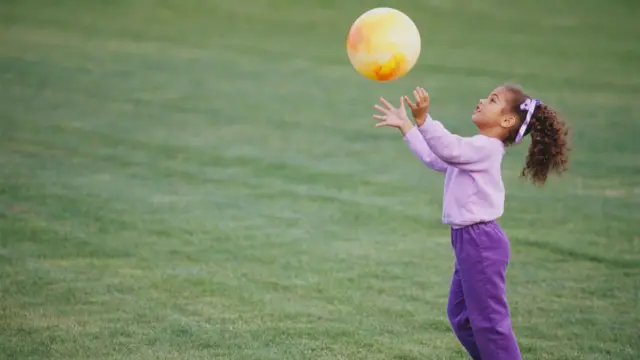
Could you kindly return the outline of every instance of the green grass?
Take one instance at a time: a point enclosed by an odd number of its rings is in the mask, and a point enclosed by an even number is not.
[[[515,329],[526,359],[632,360],[640,358],[640,142],[638,15],[640,7],[636,1],[486,1],[353,1],[85,0],[5,0],[0,6],[0,359],[466,359],[447,323],[445,309],[453,258],[447,228],[440,224],[442,176],[428,171],[411,154],[395,131],[373,128],[372,107],[379,95],[395,99],[419,84],[430,90],[433,115],[459,134],[473,134],[470,113],[479,99],[501,82],[514,81],[559,110],[572,124],[574,149],[570,173],[540,189],[518,179],[526,146],[515,147],[505,158],[504,177],[508,190],[506,213],[501,222],[513,242],[508,288]],[[348,66],[344,42],[349,25],[363,11],[380,4],[405,10],[420,27],[425,42],[420,62],[407,78],[381,85],[361,78]]]

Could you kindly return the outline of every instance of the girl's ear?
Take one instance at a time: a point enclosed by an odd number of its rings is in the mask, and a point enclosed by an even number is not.
[[[508,129],[514,127],[517,123],[517,119],[515,115],[508,115],[502,119],[500,125],[503,129],[504,128]]]

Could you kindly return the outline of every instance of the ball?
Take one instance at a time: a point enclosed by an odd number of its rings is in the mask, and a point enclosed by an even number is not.
[[[383,82],[396,80],[406,75],[416,63],[421,53],[421,37],[417,27],[410,17],[396,9],[385,7],[370,9],[357,18],[350,28],[346,42],[347,54],[352,67],[363,76],[372,80]]]

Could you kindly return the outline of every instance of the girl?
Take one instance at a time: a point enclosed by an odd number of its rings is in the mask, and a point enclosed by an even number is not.
[[[399,128],[405,141],[414,154],[429,168],[445,174],[442,221],[451,227],[451,240],[456,258],[448,301],[447,315],[455,334],[473,360],[520,360],[521,355],[512,329],[505,288],[505,276],[510,253],[509,241],[496,221],[503,214],[505,194],[501,173],[501,164],[506,148],[521,141],[524,136],[531,134],[531,143],[521,175],[530,178],[534,184],[543,185],[551,171],[561,173],[566,170],[568,161],[567,126],[557,116],[555,111],[536,99],[532,99],[517,86],[505,85],[494,89],[488,97],[480,101],[472,115],[472,120],[480,132],[469,138],[452,134],[428,114],[429,96],[421,87],[414,90],[415,104],[406,96],[401,98],[399,108],[394,108],[384,98],[380,99],[384,107],[378,105],[374,107],[383,114],[373,116],[380,121],[376,126],[389,126]],[[409,120],[404,105],[406,100],[417,126]]]

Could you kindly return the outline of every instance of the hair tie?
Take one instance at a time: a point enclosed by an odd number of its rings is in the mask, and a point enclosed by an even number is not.
[[[531,120],[533,114],[536,107],[541,102],[537,99],[527,98],[520,106],[520,110],[528,110],[525,120],[520,128],[515,140],[516,144],[520,142],[524,136],[527,128]]]

